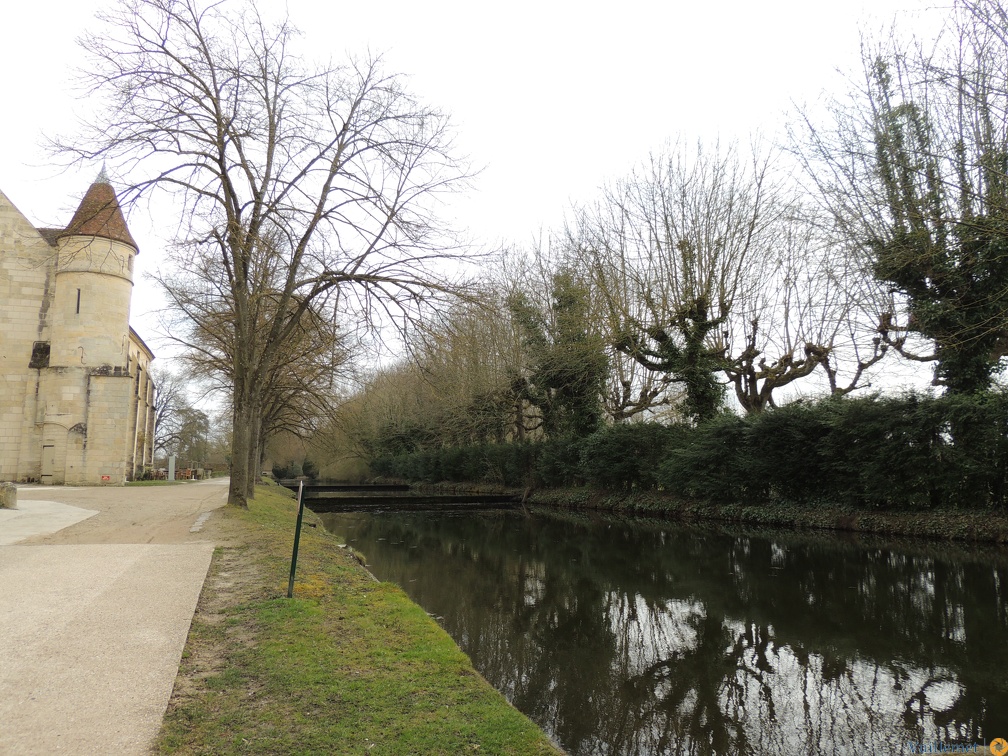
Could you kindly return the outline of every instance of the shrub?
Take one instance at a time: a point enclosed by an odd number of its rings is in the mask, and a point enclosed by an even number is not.
[[[723,414],[685,434],[682,445],[674,445],[659,468],[658,481],[665,490],[692,499],[719,502],[744,500],[751,482],[743,478],[749,429],[746,420],[729,414]]]
[[[658,486],[658,471],[669,446],[689,430],[683,426],[665,426],[655,423],[617,424],[603,429],[585,438],[581,444],[580,465],[581,474],[588,484],[601,489],[652,489]]]
[[[916,394],[887,398],[872,396],[796,403],[745,418],[725,413],[697,427],[651,423],[612,425],[583,438],[566,438],[530,443],[450,447],[377,458],[371,464],[376,474],[412,480],[495,483],[512,487],[531,485],[553,487],[585,485],[608,490],[642,490],[658,488],[687,499],[719,503],[756,503],[762,501],[797,503],[827,502],[876,509],[921,509],[938,506],[1004,506],[1008,473],[1008,394],[992,393],[938,397]]]

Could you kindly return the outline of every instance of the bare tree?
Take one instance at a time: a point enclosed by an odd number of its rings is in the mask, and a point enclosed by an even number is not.
[[[191,407],[187,393],[187,381],[181,373],[158,367],[151,367],[151,376],[155,386],[154,403],[155,425],[153,451],[155,455],[172,451],[177,447],[180,437],[184,413]]]
[[[808,267],[811,247],[795,202],[782,188],[783,182],[773,176],[771,159],[756,150],[745,160],[735,147],[691,150],[679,145],[657,155],[631,176],[607,188],[601,200],[581,214],[574,240],[610,310],[609,318],[618,325],[616,348],[668,382],[685,388],[685,414],[698,420],[710,419],[722,402],[725,376],[743,409],[756,412],[773,405],[773,391],[807,376],[827,360],[832,347],[833,314],[824,319],[818,287],[824,279]]]
[[[337,296],[323,296],[302,312],[294,327],[275,351],[272,367],[262,376],[260,409],[254,421],[249,449],[249,482],[258,479],[267,444],[271,436],[283,431],[302,438],[316,430],[320,421],[332,416],[339,401],[339,385],[350,358],[350,334],[339,327],[340,319],[346,316],[333,301]],[[161,311],[161,327],[168,337],[184,349],[182,357],[192,375],[200,376],[202,385],[209,391],[216,391],[230,403],[233,384],[236,347],[233,330],[227,326],[235,319],[235,308],[217,258],[205,257],[193,261],[190,276],[180,277],[173,271],[159,271],[155,276],[168,296],[168,307]],[[258,324],[255,334],[267,333],[269,324],[277,317],[281,296],[264,281],[260,284],[251,310]],[[296,295],[288,304],[292,308],[301,305]],[[331,309],[331,314],[323,313],[320,308]]]
[[[832,225],[814,209],[791,198],[775,221],[756,264],[761,269],[755,276],[759,283],[740,299],[726,332],[735,337],[726,339],[724,372],[740,404],[748,413],[775,406],[774,391],[819,373],[825,375],[831,395],[841,396],[865,385],[873,367],[885,358],[889,346],[880,339],[873,320],[863,314],[878,311],[866,294],[876,293],[878,288],[871,275],[855,265]]]
[[[794,139],[816,195],[833,216],[847,243],[890,293],[890,306],[879,313],[875,325],[879,340],[909,359],[935,363],[934,382],[958,393],[986,390],[1008,349],[1008,258],[1003,251],[1008,240],[1005,224],[1008,214],[1008,15],[998,0],[978,0],[955,3],[938,38],[918,41],[894,29],[886,39],[862,42],[862,68],[844,96],[833,100],[825,120],[805,114]]]
[[[252,2],[208,3],[198,0],[124,0],[83,43],[91,61],[87,75],[94,94],[107,108],[83,139],[67,140],[57,146],[78,160],[107,160],[131,179],[126,201],[155,188],[177,199],[179,222],[178,275],[184,276],[204,259],[219,260],[232,308],[226,327],[233,341],[233,455],[229,503],[244,505],[252,491],[248,465],[263,401],[262,389],[281,349],[313,303],[338,290],[345,299],[356,297],[363,312],[413,312],[427,297],[446,288],[432,272],[430,262],[446,254],[448,236],[436,221],[434,196],[463,182],[467,171],[452,154],[448,117],[408,94],[399,76],[384,74],[379,59],[354,60],[345,65],[310,65],[295,53],[296,31],[287,19],[275,24],[264,20]],[[262,297],[272,299],[272,317],[262,317]]]
[[[524,410],[519,386],[523,357],[522,347],[506,305],[507,293],[496,288],[493,283],[482,282],[479,287],[478,301],[459,302],[443,312],[419,334],[415,342],[419,348],[414,354],[416,370],[431,390],[447,443],[480,443],[505,440],[508,436],[521,437],[524,430]]]
[[[600,329],[608,346],[609,373],[603,399],[607,414],[613,421],[618,423],[681,403],[684,397],[672,373],[649,369],[628,350],[622,348],[626,322],[645,322],[648,318],[642,301],[635,295],[636,290],[631,280],[632,274],[623,264],[603,268],[593,254],[587,256],[575,237],[571,239],[572,258],[585,265],[590,274],[586,277],[591,284],[592,320]]]
[[[317,432],[322,425],[334,417],[344,398],[341,391],[341,379],[347,374],[350,355],[347,335],[339,328],[335,317],[330,318],[310,307],[300,318],[299,327],[289,338],[278,353],[277,361],[267,378],[258,426],[254,431],[256,440],[250,465],[258,476],[269,440],[280,433],[287,433],[303,440]]]
[[[523,253],[513,252],[503,258],[500,274],[493,285],[505,295],[505,302],[522,299],[535,310],[548,330],[555,332],[562,327],[557,318],[553,299],[557,274],[576,272],[577,285],[586,295],[583,327],[589,340],[602,342],[607,367],[601,392],[601,399],[606,417],[613,422],[621,422],[668,404],[679,396],[676,390],[669,391],[672,375],[646,369],[634,358],[617,348],[628,315],[637,304],[629,294],[633,287],[628,285],[626,269],[618,268],[609,269],[612,279],[594,273],[596,259],[582,248],[577,229],[567,228],[562,235],[538,239],[532,248]],[[519,347],[520,357],[513,363],[521,380],[527,379],[532,366],[529,362],[530,355]],[[529,430],[537,427],[542,418],[535,412],[528,420]],[[515,331],[516,340],[521,341],[521,334]]]

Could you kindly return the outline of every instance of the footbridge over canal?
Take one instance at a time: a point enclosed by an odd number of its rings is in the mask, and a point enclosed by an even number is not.
[[[437,493],[413,490],[409,485],[387,484],[361,484],[303,481],[303,501],[308,508],[316,512],[346,512],[359,511],[376,512],[399,511],[458,511],[493,508],[514,508],[520,506],[522,497],[512,494],[461,493]],[[277,481],[283,486],[296,492],[302,481],[288,479]]]

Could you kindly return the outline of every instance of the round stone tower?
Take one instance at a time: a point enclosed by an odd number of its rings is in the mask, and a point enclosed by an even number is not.
[[[103,169],[85,195],[68,226],[57,238],[58,255],[52,317],[50,365],[73,367],[127,366],[129,351],[129,319],[134,263],[138,248],[128,229],[114,191]]]

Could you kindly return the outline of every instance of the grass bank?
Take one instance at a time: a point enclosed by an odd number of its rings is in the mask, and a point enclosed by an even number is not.
[[[295,516],[294,502],[276,487],[261,488],[247,511],[228,508],[218,511],[207,525],[220,545],[216,551],[191,628],[178,677],[155,750],[160,753],[371,754],[536,754],[559,753],[543,733],[480,677],[449,636],[396,586],[377,582],[328,534],[308,511],[302,535],[294,600],[285,599]]]
[[[639,493],[602,491],[586,488],[535,489],[527,497],[527,504],[551,509],[604,511],[619,514],[655,517],[685,521],[719,521],[767,527],[828,530],[947,540],[1008,543],[1008,517],[996,511],[968,509],[937,509],[921,511],[896,511],[880,512],[826,504],[716,504],[692,502],[654,492]]]

